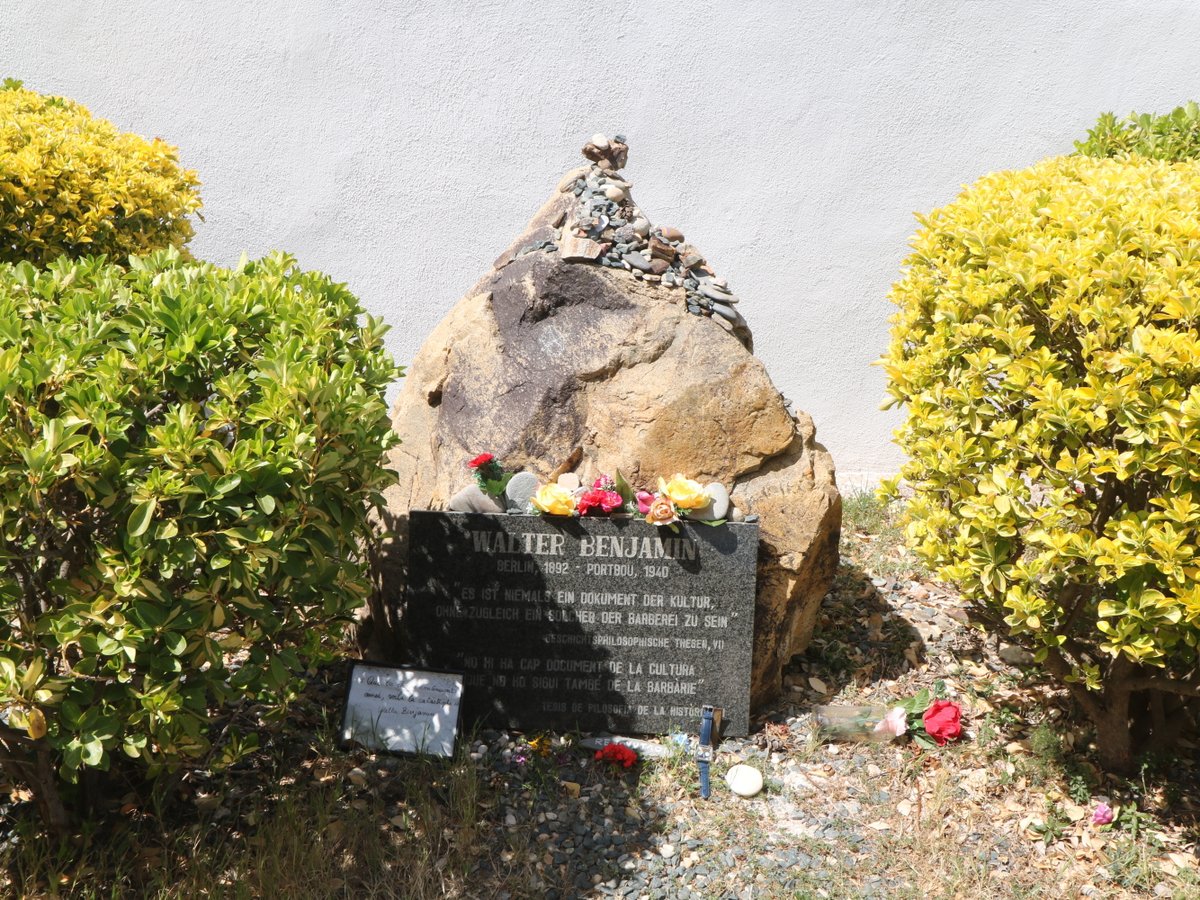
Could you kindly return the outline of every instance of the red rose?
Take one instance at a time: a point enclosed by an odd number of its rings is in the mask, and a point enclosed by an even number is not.
[[[959,738],[961,734],[961,707],[953,701],[941,700],[935,700],[926,710],[923,715],[923,719],[925,730],[936,742],[940,746],[944,745],[947,741]]]
[[[593,489],[585,492],[578,501],[577,506],[577,510],[580,515],[586,515],[591,509],[603,509],[607,498],[605,491],[598,489]]]
[[[610,513],[622,507],[624,502],[620,494],[616,492],[597,488],[585,492],[578,501],[577,510],[580,515],[586,515],[590,510],[598,509],[604,513]]]
[[[467,467],[471,469],[476,469],[493,461],[495,457],[490,453],[482,453],[467,463]]]

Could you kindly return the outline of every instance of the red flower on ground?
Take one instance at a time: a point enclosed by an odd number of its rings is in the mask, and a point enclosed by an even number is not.
[[[495,459],[494,455],[490,453],[482,453],[471,460],[467,463],[467,467],[471,469],[476,469],[491,462]]]
[[[935,700],[925,711],[922,718],[926,732],[932,737],[939,746],[945,745],[947,741],[959,739],[961,732],[961,707],[953,701],[941,700]]]
[[[633,766],[638,760],[636,752],[627,746],[614,742],[607,745],[595,753],[595,759],[599,761],[607,761],[627,769]]]

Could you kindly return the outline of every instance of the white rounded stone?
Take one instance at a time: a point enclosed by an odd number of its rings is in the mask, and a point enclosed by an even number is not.
[[[763,789],[763,777],[760,771],[753,767],[743,764],[738,764],[729,769],[725,777],[726,782],[732,792],[743,797],[753,797]]]

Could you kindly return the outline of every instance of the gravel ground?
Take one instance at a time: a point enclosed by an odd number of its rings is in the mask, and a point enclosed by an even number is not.
[[[1055,700],[1054,693],[1038,686],[1038,700],[1023,693],[1020,651],[986,645],[978,633],[966,627],[956,596],[944,587],[918,580],[877,577],[845,565],[824,605],[817,637],[807,653],[792,660],[779,703],[754,719],[750,737],[722,741],[714,765],[712,798],[700,800],[695,763],[677,746],[666,760],[644,760],[628,772],[597,761],[573,737],[553,736],[545,757],[529,746],[526,735],[484,731],[472,744],[471,757],[502,798],[486,817],[487,835],[470,882],[481,886],[479,896],[524,897],[732,898],[968,896],[983,889],[988,897],[1081,896],[1200,896],[1166,878],[1115,872],[1103,855],[1082,853],[1096,836],[1079,825],[1057,844],[1030,839],[1039,821],[1020,812],[1044,813],[1044,790],[1031,791],[1025,776],[1029,723],[1007,715],[1008,728],[999,727],[984,696],[1000,684],[1012,685],[1010,709]],[[969,711],[963,745],[926,755],[909,744],[826,743],[815,734],[812,708],[823,703],[887,703],[940,681]],[[735,796],[721,776],[735,762],[754,766],[764,773],[765,791],[750,800]],[[1195,771],[1185,759],[1173,777],[1194,779]],[[921,869],[932,864],[943,872],[927,885]],[[995,803],[1008,803],[1003,819],[987,811]],[[1044,892],[1049,869],[1058,887]]]

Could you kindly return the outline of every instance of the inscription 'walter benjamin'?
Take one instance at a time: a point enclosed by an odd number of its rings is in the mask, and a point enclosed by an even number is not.
[[[696,541],[686,537],[594,535],[579,538],[577,554],[581,557],[602,557],[640,559],[677,559],[696,560],[700,551]],[[472,531],[470,535],[473,549],[478,552],[493,554],[517,554],[541,556],[563,556],[566,548],[566,536],[562,534],[529,533],[517,534],[493,531]]]
[[[693,730],[703,703],[725,707],[728,734],[744,733],[747,728],[757,534],[756,525],[709,526],[684,524],[674,533],[634,519],[567,519],[413,511],[410,520],[410,573],[406,617],[422,664],[465,672],[464,713],[508,728],[554,727],[658,733],[684,726]]]

